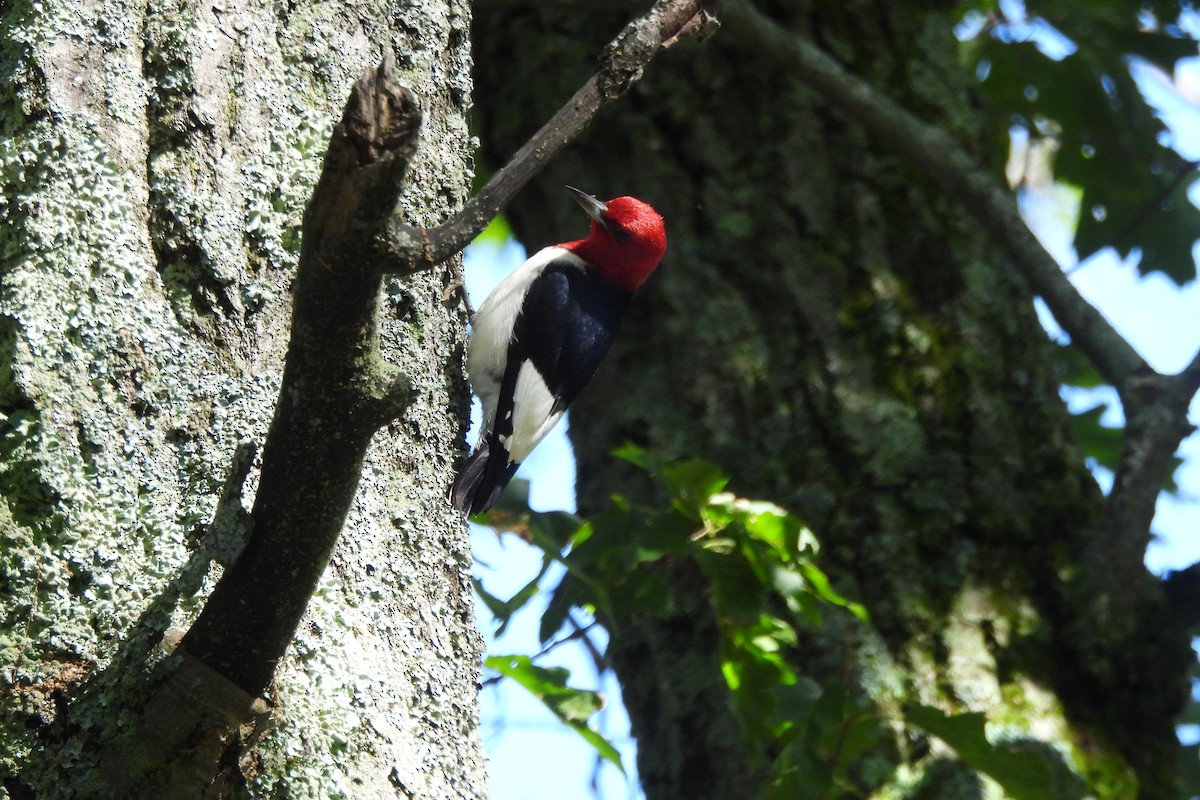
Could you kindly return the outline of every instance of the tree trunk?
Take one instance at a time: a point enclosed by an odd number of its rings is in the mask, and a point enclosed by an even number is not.
[[[466,0],[274,4],[138,3],[12,0],[0,20],[0,68],[7,91],[0,103],[1,413],[0,494],[3,721],[0,736],[0,783],[11,798],[118,796],[111,782],[128,767],[125,744],[152,677],[175,665],[164,653],[196,617],[215,581],[244,543],[259,476],[251,445],[263,442],[276,403],[287,345],[301,217],[352,82],[387,51],[395,51],[401,80],[420,97],[426,125],[399,210],[409,222],[427,226],[445,218],[465,200],[471,177],[465,114],[471,89]],[[230,737],[208,796],[231,796],[242,787],[259,797],[481,797],[487,794],[475,706],[480,642],[473,624],[466,528],[443,498],[463,437],[467,408],[460,353],[466,315],[445,269],[387,281],[380,311],[384,355],[412,379],[415,400],[403,418],[374,437],[342,536],[268,696],[274,714],[265,728]]]
[[[738,495],[775,500],[804,518],[823,542],[822,561],[840,589],[868,607],[874,626],[829,626],[793,656],[803,672],[823,680],[846,674],[904,732],[900,709],[922,703],[955,713],[982,712],[1007,738],[1044,751],[1059,768],[1053,796],[1176,797],[1175,717],[1184,702],[1191,656],[1185,631],[1169,616],[1159,584],[1147,575],[1111,590],[1131,596],[1128,637],[1109,643],[1077,585],[1086,546],[1101,523],[1101,493],[1085,469],[1058,391],[1055,355],[1035,316],[1031,292],[980,228],[924,175],[822,101],[731,22],[700,50],[684,45],[663,55],[643,81],[510,207],[510,221],[530,248],[575,235],[581,222],[559,187],[567,182],[603,197],[632,193],[664,213],[669,239],[667,259],[636,300],[613,353],[571,413],[581,512],[595,511],[614,493],[647,502],[645,475],[610,458],[610,450],[629,440],[667,458],[703,456],[726,468]],[[686,569],[674,568],[672,610],[662,618],[618,619],[610,648],[639,744],[639,769],[649,799],[736,796],[727,789],[768,766],[735,735],[703,736],[702,731],[737,732],[732,703],[713,700],[722,680],[705,626],[714,625],[705,585]],[[975,158],[986,159],[985,136],[970,77],[960,65],[950,23],[952,5],[799,3],[775,15],[916,116],[950,130]],[[621,12],[497,3],[479,16],[476,51],[481,132],[492,159],[499,162],[583,78],[589,54],[621,23]],[[903,770],[908,791],[936,798],[976,797],[982,788],[945,763],[946,752],[904,744],[910,729],[871,755]],[[690,620],[693,636],[678,636],[679,620]],[[861,777],[860,794],[883,790]]]

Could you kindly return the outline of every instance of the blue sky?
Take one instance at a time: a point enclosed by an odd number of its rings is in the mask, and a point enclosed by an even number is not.
[[[1046,246],[1065,265],[1072,265],[1071,280],[1157,371],[1177,373],[1200,348],[1200,282],[1180,289],[1163,276],[1140,277],[1134,267],[1106,251],[1077,266],[1070,246],[1071,192],[1047,186],[1047,191],[1022,197],[1023,212]],[[483,689],[483,734],[489,757],[493,800],[571,800],[587,798],[622,800],[642,797],[640,791],[612,765],[598,765],[594,749],[563,727],[535,700],[518,687],[504,684]],[[1153,529],[1156,536],[1147,554],[1147,565],[1158,574],[1200,561],[1200,436],[1192,435],[1179,451],[1186,461],[1177,474],[1179,494],[1160,497]],[[1200,160],[1200,59],[1193,59],[1171,77],[1136,64],[1132,66],[1141,86],[1175,132],[1176,146],[1185,157]],[[493,594],[506,598],[522,587],[540,568],[539,553],[514,537],[497,538],[491,531],[476,529],[473,539],[478,575]],[[574,465],[563,424],[537,448],[519,474],[531,480],[531,504],[538,509],[574,509]],[[604,691],[611,701],[598,720],[601,730],[618,747],[632,775],[635,752],[614,680],[597,675],[580,647],[562,647],[540,662],[545,666],[565,666],[572,671],[572,685]],[[520,263],[525,251],[514,242],[473,246],[467,251],[466,281],[473,304],[478,305],[496,282]],[[479,621],[493,654],[537,653],[536,621],[540,608],[526,615],[529,624],[514,623],[501,642],[492,641],[493,625],[485,608],[478,607]],[[1110,406],[1106,423],[1120,424],[1120,407],[1110,389],[1090,392],[1073,391],[1064,396],[1075,411],[1104,402]],[[1200,425],[1200,401],[1193,400],[1189,419]],[[1042,319],[1052,336],[1060,332],[1043,308]],[[1105,487],[1110,478],[1101,471],[1096,478]],[[1200,205],[1200,190],[1193,190],[1192,201]]]

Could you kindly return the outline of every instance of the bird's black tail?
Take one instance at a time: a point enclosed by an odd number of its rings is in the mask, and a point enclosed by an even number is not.
[[[507,449],[497,441],[492,443],[493,436],[489,435],[483,438],[474,452],[462,466],[451,489],[450,498],[453,505],[468,517],[483,513],[494,504],[517,470],[518,464],[509,462]]]

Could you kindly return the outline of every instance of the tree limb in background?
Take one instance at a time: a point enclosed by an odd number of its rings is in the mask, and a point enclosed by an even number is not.
[[[1132,620],[1126,605],[1134,602],[1145,575],[1143,561],[1155,504],[1176,447],[1193,430],[1187,422],[1187,406],[1200,383],[1200,355],[1187,370],[1173,377],[1156,373],[1098,310],[1086,301],[1021,219],[1014,198],[943,129],[919,120],[799,35],[786,30],[747,3],[731,3],[722,13],[730,34],[778,59],[835,107],[920,168],[948,194],[962,203],[1012,260],[1033,291],[1042,298],[1072,341],[1119,392],[1127,419],[1124,449],[1102,521],[1083,568],[1085,591],[1094,597],[1106,620]],[[1120,625],[1100,627],[1115,637],[1123,635]]]
[[[1013,196],[966,153],[952,136],[939,127],[924,123],[842,66],[822,50],[795,33],[786,30],[747,3],[732,4],[724,17],[729,33],[776,57],[837,109],[878,137],[879,141],[919,166],[946,192],[962,202],[1007,253],[1032,288],[1046,302],[1058,322],[1108,381],[1120,390],[1135,374],[1148,368],[1142,358],[1078,292],[1021,219]]]

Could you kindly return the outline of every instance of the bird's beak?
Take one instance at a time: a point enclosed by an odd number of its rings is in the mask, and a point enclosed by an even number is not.
[[[605,223],[603,216],[607,209],[607,205],[595,197],[571,186],[565,186],[573,194],[576,201],[588,215],[592,219],[604,227]]]

